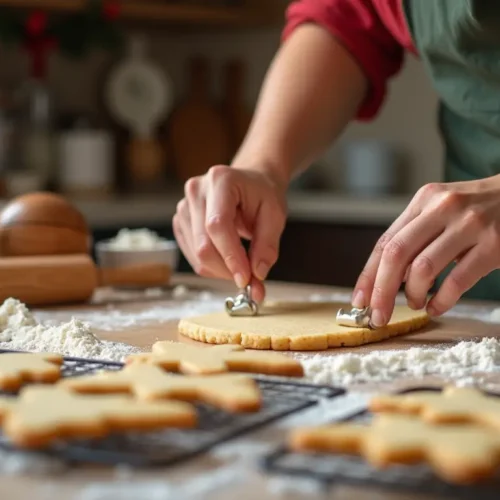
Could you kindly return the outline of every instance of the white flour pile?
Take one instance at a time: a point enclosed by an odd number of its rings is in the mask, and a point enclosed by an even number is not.
[[[460,384],[469,382],[468,377],[477,372],[491,372],[500,371],[500,340],[493,338],[484,338],[479,342],[463,341],[449,348],[413,348],[405,350],[385,351],[376,351],[366,354],[339,354],[326,357],[317,355],[309,357],[301,353],[294,356],[303,363],[307,378],[318,384],[344,385],[356,383],[390,381],[399,378],[418,378],[428,375],[438,375]]]
[[[116,236],[108,241],[108,247],[114,250],[152,250],[162,246],[162,245],[166,240],[160,237],[157,233],[146,228],[134,229],[123,228],[118,232]]]
[[[126,356],[139,350],[138,349],[125,344],[102,341],[95,336],[88,324],[78,319],[74,318],[67,322],[57,325],[48,325],[37,322],[32,314],[23,303],[15,299],[9,298],[0,307],[0,348],[16,350],[54,352],[68,356],[107,360],[120,361]]]

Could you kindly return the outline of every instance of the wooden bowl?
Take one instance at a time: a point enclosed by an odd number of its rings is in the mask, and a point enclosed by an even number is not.
[[[91,235],[86,221],[82,213],[62,196],[46,192],[36,192],[20,196],[12,200],[0,213],[0,255],[5,256],[23,256],[89,253],[91,245]]]

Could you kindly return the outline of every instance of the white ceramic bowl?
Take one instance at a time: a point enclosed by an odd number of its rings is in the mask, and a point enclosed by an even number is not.
[[[171,268],[172,272],[176,271],[179,261],[179,249],[177,243],[172,240],[163,240],[152,249],[137,249],[129,250],[112,248],[108,239],[96,243],[96,257],[99,266],[103,268],[115,268],[133,265],[148,264],[166,264]]]

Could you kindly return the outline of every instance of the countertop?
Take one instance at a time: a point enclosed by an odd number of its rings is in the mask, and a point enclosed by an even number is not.
[[[359,410],[369,392],[351,393],[339,400],[331,407],[320,405],[275,422],[257,431],[233,440],[181,465],[155,469],[135,470],[124,468],[82,466],[54,472],[25,473],[21,470],[14,474],[1,474],[1,500],[19,499],[42,500],[50,499],[65,500],[171,500],[208,500],[303,499],[316,500],[330,498],[337,500],[416,500],[423,498],[419,493],[401,493],[369,487],[335,485],[327,490],[320,490],[317,484],[304,483],[295,478],[272,477],[263,472],[258,465],[263,454],[272,451],[282,442],[291,427],[324,422],[325,418],[331,419],[333,415],[346,416]],[[440,343],[455,344],[458,337],[469,337],[500,335],[500,325],[452,319],[431,324],[423,332],[377,344],[377,349]],[[110,340],[127,342],[147,349],[156,338],[178,339],[175,320],[165,323],[131,328],[123,331],[98,332],[99,336]],[[298,300],[313,293],[325,294],[347,291],[322,286],[300,285],[285,283],[268,283],[268,295],[276,299],[293,296]],[[233,293],[233,286],[221,282],[186,275],[174,277],[174,283],[222,294]],[[65,314],[68,318],[98,306],[85,305],[45,309],[44,314]],[[112,304],[115,309],[138,311],[149,305],[144,301],[136,300],[128,303],[116,302]],[[388,391],[400,389],[395,382],[378,389]],[[369,350],[375,347],[366,346],[355,350]],[[323,354],[335,355],[336,349]]]
[[[406,207],[411,198],[410,196],[394,196],[367,198],[322,191],[312,192],[290,191],[287,198],[288,206],[289,220],[338,224],[373,225],[389,226]],[[162,195],[138,196],[128,196],[113,198],[88,200],[75,198],[71,200],[82,212],[94,229],[102,229],[119,226],[170,224],[178,202],[182,196],[178,191]],[[0,201],[0,209],[5,205],[7,201]]]

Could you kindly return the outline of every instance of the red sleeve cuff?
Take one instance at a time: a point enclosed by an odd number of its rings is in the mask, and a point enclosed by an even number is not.
[[[380,19],[373,5],[373,0],[300,0],[291,4],[286,11],[287,22],[282,34],[282,41],[286,40],[298,26],[307,23],[315,23],[329,31],[351,54],[359,65],[369,81],[369,88],[366,96],[358,111],[356,118],[362,121],[367,121],[375,118],[385,98],[388,79],[398,72],[402,65],[403,59],[403,48],[391,35]]]

